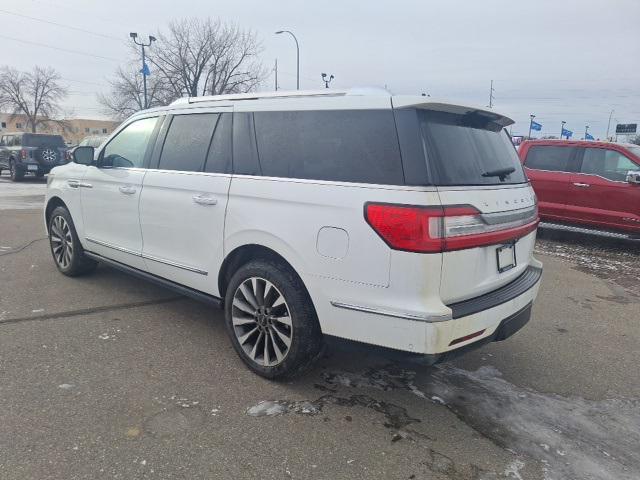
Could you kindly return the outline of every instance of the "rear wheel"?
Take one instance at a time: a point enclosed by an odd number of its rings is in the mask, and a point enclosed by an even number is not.
[[[257,260],[241,266],[231,279],[225,297],[225,317],[227,329],[235,350],[247,366],[260,376],[271,379],[279,379],[290,378],[305,371],[318,356],[323,345],[321,332],[316,314],[307,291],[299,277],[287,266],[275,261]]]
[[[12,181],[16,182],[22,180],[24,176],[24,172],[19,172],[15,163],[15,160],[11,159],[9,165],[10,177]]]
[[[71,216],[67,209],[63,207],[56,207],[52,213],[49,220],[49,232],[50,246],[53,258],[59,271],[68,276],[78,276],[93,271],[98,263],[86,256],[78,238]]]

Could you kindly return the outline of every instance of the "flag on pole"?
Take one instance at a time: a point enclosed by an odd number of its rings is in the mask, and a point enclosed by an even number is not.
[[[585,139],[586,140],[594,140],[594,138],[591,134],[587,133],[586,132]]]
[[[143,74],[143,76],[149,76],[150,74],[150,70],[146,62],[143,63],[143,68],[139,72]]]
[[[531,121],[531,129],[537,131],[541,131],[542,129],[542,124],[538,123],[534,121]]]
[[[567,129],[563,128],[562,131],[562,136],[564,136],[568,139],[572,137],[573,133],[573,132]]]

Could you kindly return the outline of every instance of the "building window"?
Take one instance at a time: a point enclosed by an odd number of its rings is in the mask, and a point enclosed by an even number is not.
[[[6,122],[1,122],[0,124],[0,128],[4,128],[2,129],[6,128]]]
[[[107,134],[108,133],[107,128],[103,128],[102,131],[103,134]]]
[[[90,128],[86,128],[84,129],[85,133],[90,133]]]
[[[16,128],[18,129],[22,129],[23,127],[22,123],[16,123]]]

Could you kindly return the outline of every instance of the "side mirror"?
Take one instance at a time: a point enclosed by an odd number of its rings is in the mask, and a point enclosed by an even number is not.
[[[627,172],[626,178],[626,182],[633,184],[640,185],[640,170],[631,170]]]
[[[93,162],[94,158],[94,147],[86,146],[80,146],[75,148],[72,155],[73,161],[78,164],[89,165]]]

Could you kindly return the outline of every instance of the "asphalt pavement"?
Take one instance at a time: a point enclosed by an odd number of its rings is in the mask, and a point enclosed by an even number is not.
[[[58,273],[51,259],[42,221],[42,202],[46,181],[35,180],[13,185],[4,174],[0,180],[0,479],[174,479],[251,478],[521,480],[610,479],[640,479],[640,370],[637,365],[640,340],[640,247],[634,243],[568,233],[544,232],[535,250],[545,266],[543,284],[529,324],[508,341],[490,344],[453,362],[433,367],[394,361],[368,348],[343,346],[329,349],[316,367],[301,378],[285,383],[269,382],[247,371],[228,341],[220,311],[103,266],[90,276],[70,279]]]

